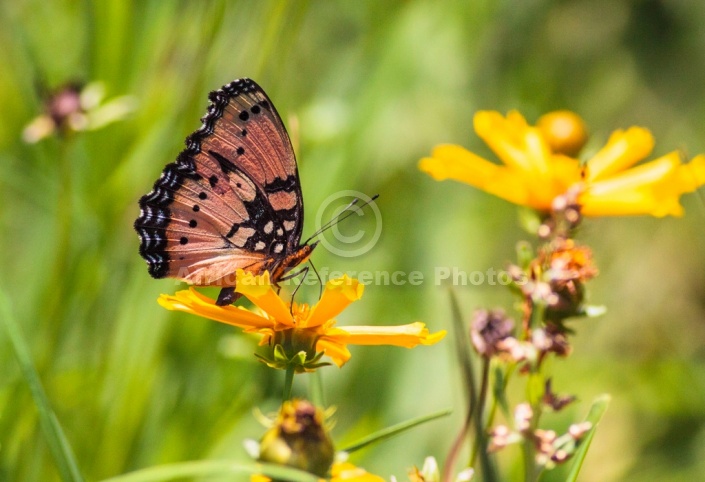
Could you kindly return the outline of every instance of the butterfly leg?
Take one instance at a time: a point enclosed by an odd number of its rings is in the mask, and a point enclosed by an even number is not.
[[[218,296],[216,303],[217,306],[225,306],[229,305],[233,303],[240,298],[241,294],[239,293],[235,293],[235,287],[226,287],[222,288]]]
[[[287,279],[291,279],[297,277],[303,273],[303,279],[304,281],[309,270],[308,266],[307,266],[285,278]],[[293,315],[293,305],[294,299],[296,294],[304,282],[299,282],[296,286],[292,293],[290,305],[290,310]]]
[[[319,301],[322,296],[323,290],[323,282],[319,274],[312,261],[309,258],[309,263],[311,267],[319,282]]]

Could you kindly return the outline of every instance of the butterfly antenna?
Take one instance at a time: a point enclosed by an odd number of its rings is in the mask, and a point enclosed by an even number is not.
[[[361,200],[358,198],[356,198],[352,201],[342,210],[334,217],[320,228],[302,244],[307,244],[314,238],[318,236],[328,229],[342,221],[350,216],[357,211],[349,210]],[[376,194],[359,207],[361,209],[375,201],[379,196],[379,194]]]
[[[352,201],[342,210],[334,217],[326,223],[317,231],[313,235],[308,238],[304,244],[306,244],[314,238],[319,235],[326,230],[330,228],[333,224],[342,220],[341,217],[346,212],[359,201],[359,198],[356,198]],[[348,213],[348,215],[353,212],[352,211]]]

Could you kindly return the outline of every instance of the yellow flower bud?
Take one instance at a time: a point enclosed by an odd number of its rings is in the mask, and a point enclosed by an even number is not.
[[[537,126],[549,144],[553,152],[573,157],[581,150],[587,139],[587,130],[583,121],[577,114],[565,110],[549,112],[538,119]]]
[[[309,402],[304,400],[294,400],[284,403],[273,427],[266,432],[260,443],[260,461],[298,468],[321,477],[325,477],[333,464],[335,449],[324,425],[325,417],[323,411],[317,408]]]

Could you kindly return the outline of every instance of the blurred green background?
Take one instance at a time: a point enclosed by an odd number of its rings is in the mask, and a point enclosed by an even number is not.
[[[254,361],[255,340],[225,326],[159,308],[156,297],[180,288],[173,280],[152,281],[137,251],[138,239],[132,228],[138,200],[183,147],[183,139],[200,125],[209,92],[237,77],[251,76],[266,89],[282,116],[296,145],[306,206],[305,234],[315,231],[315,215],[328,196],[346,188],[380,196],[383,235],[369,253],[351,258],[336,256],[319,247],[312,258],[319,269],[423,272],[422,286],[368,286],[364,297],[339,317],[339,324],[400,324],[422,319],[434,330],[451,328],[447,287],[434,284],[434,270],[440,266],[472,271],[500,269],[514,257],[515,242],[528,237],[518,228],[516,207],[455,182],[437,183],[418,171],[416,162],[440,142],[458,143],[493,158],[472,131],[472,116],[477,109],[521,110],[532,123],[545,111],[566,107],[585,117],[597,146],[615,129],[640,124],[654,131],[657,155],[678,149],[689,155],[704,152],[705,4],[697,0],[357,1],[17,1],[0,3],[0,224],[0,288],[8,293],[49,397],[87,478],[93,481],[151,465],[210,458],[246,459],[241,440],[264,433],[252,413],[254,406],[268,413],[278,406],[283,376]],[[545,416],[543,425],[561,430],[585,415],[592,399],[606,391],[614,396],[580,475],[583,481],[697,480],[705,473],[705,209],[702,193],[684,198],[687,215],[681,219],[625,218],[586,220],[579,238],[593,248],[601,275],[591,283],[590,301],[609,307],[605,317],[575,322],[574,355],[553,363],[555,390],[580,397],[565,413]],[[337,406],[335,439],[346,442],[385,426],[447,407],[455,408],[454,416],[419,428],[356,455],[353,461],[384,477],[395,474],[403,481],[406,470],[430,454],[443,461],[461,419],[463,399],[451,339],[436,346],[414,349],[355,347],[348,366],[322,370],[328,402]],[[58,481],[57,471],[38,425],[37,411],[4,333],[0,331],[0,481]],[[42,111],[45,95],[68,83],[103,81],[108,98],[132,95],[138,107],[130,117],[102,128],[28,144],[22,141],[22,129]],[[501,286],[482,285],[457,288],[467,317],[480,306],[511,308],[512,298]],[[518,450],[510,448],[502,457],[509,479]],[[352,218],[339,228],[353,232],[370,224]],[[308,286],[298,299],[314,301],[318,288]],[[294,392],[305,395],[306,377],[298,377]],[[559,471],[544,480],[561,480]]]

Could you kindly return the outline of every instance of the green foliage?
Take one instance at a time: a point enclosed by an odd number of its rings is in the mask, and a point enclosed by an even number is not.
[[[438,143],[455,142],[486,153],[472,131],[472,114],[476,109],[522,110],[532,122],[545,111],[565,107],[583,115],[598,147],[614,128],[637,124],[654,130],[657,155],[676,149],[703,153],[705,46],[700,35],[705,9],[701,2],[533,1],[529,2],[400,0],[388,1],[226,1],[22,0],[0,3],[0,189],[4,194],[0,212],[0,288],[7,292],[49,404],[36,406],[26,362],[18,366],[10,339],[0,330],[0,480],[56,481],[64,471],[55,459],[57,438],[45,436],[47,409],[52,407],[86,480],[99,480],[148,467],[193,460],[249,464],[241,440],[261,436],[263,429],[252,415],[253,407],[274,411],[280,402],[283,377],[255,360],[256,341],[224,326],[164,310],[155,303],[158,293],[178,290],[176,282],[149,279],[132,227],[139,199],[179,151],[205,111],[207,92],[235,78],[251,76],[267,90],[287,124],[297,149],[306,207],[305,234],[314,232],[317,210],[328,196],[346,188],[379,195],[384,230],[375,248],[359,258],[340,258],[320,248],[312,255],[317,267],[340,271],[421,271],[423,285],[372,285],[341,320],[362,324],[400,324],[422,319],[434,331],[452,326],[446,291],[434,278],[438,266],[483,271],[502,268],[519,237],[514,207],[459,184],[435,182],[417,171],[416,163]],[[703,366],[705,259],[702,197],[689,196],[684,219],[611,219],[592,221],[579,235],[592,247],[602,274],[594,282],[590,302],[610,307],[605,316],[578,324],[573,355],[555,371],[554,382],[585,400],[563,414],[546,414],[544,421],[562,430],[600,393],[609,392],[615,401],[599,426],[581,471],[581,480],[693,480],[704,471],[705,381]],[[353,358],[344,368],[323,367],[325,399],[338,407],[334,437],[340,441],[461,402],[464,395],[450,342],[418,350],[353,348]],[[131,116],[101,129],[55,136],[32,145],[22,141],[22,129],[42,111],[43,96],[71,82],[103,81],[108,98],[133,95],[138,107]],[[413,436],[386,441],[383,449],[361,451],[356,461],[372,472],[399,477],[430,454],[442,461],[465,414],[456,409],[452,417],[416,428]],[[464,313],[512,299],[501,285],[457,286]],[[314,301],[319,287],[306,285],[296,297]],[[339,229],[354,233],[366,224],[355,217]],[[556,470],[542,480],[565,480],[565,473]],[[295,382],[294,395],[306,393]]]

